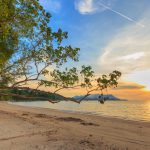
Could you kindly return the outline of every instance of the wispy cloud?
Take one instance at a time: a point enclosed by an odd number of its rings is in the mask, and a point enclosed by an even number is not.
[[[97,12],[105,11],[107,8],[101,5],[99,5],[99,2],[102,3],[107,6],[111,8],[116,0],[76,0],[75,3],[75,8],[80,12],[78,13],[85,14],[89,14]]]
[[[139,52],[131,54],[124,56],[120,57],[119,60],[132,60],[130,59],[134,60],[137,60],[144,56],[145,55],[144,52]]]
[[[135,82],[137,83],[145,86],[145,89],[150,90],[150,84],[148,81],[150,74],[149,67],[150,69],[150,60],[149,62],[150,54],[150,49],[149,51],[150,45],[150,21],[148,20],[149,16],[149,12],[148,14],[144,15],[143,19],[139,21],[140,23],[145,24],[145,27],[143,28],[140,27],[135,24],[133,25],[129,25],[126,27],[121,29],[119,33],[113,37],[112,36],[112,40],[108,43],[104,49],[103,54],[99,57],[98,62],[101,67],[105,72],[109,72],[113,70],[120,70],[123,74],[123,78],[121,78],[125,81]]]
[[[145,86],[140,85],[136,83],[133,83],[123,82],[118,84],[120,85],[116,88],[113,90],[126,90],[124,89],[131,90],[141,90],[145,88]]]
[[[47,11],[57,13],[61,10],[61,4],[59,0],[39,0],[39,1],[41,4]]]
[[[149,80],[150,74],[150,69],[146,69],[148,70],[139,71],[135,71],[130,74],[128,74],[125,78],[126,80],[139,83],[140,84],[145,86],[145,88],[144,89],[148,91],[150,91],[150,84]]]
[[[127,15],[112,8],[115,3],[118,0],[76,0],[75,3],[75,8],[80,12],[78,13],[85,14],[89,14],[93,13],[100,12],[107,10],[112,12],[121,17],[127,20],[128,21],[132,22],[141,27],[145,27],[145,25],[141,23],[129,16],[127,16]]]
[[[100,66],[104,68],[105,70],[109,71],[113,69],[117,69],[123,72],[127,72],[128,73],[137,70],[143,70],[149,68],[150,64],[149,57],[150,59],[150,50],[149,52],[150,44],[150,21],[147,19],[145,18],[150,18],[147,16],[142,20],[138,22],[146,25],[144,26],[146,27],[142,28],[134,24],[135,25],[129,25],[126,27],[120,30],[120,32],[112,38],[112,39],[107,45],[104,49],[104,51],[102,55],[100,56],[99,61],[98,60]]]
[[[142,24],[138,22],[130,17],[120,12],[115,10],[108,6],[103,3],[99,2],[98,4],[108,10],[109,10],[114,13],[129,21],[132,22],[136,23],[138,26],[145,27],[144,24]]]

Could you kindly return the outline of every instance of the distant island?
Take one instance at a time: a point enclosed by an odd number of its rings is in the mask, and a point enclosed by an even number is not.
[[[108,95],[103,95],[103,97],[105,100],[112,101],[125,101],[125,100],[118,98],[111,94],[106,94]],[[102,95],[100,94],[92,94],[88,96],[83,100],[99,100],[99,97]],[[78,100],[82,99],[85,95],[80,95],[82,96],[76,96],[72,97],[73,99]]]

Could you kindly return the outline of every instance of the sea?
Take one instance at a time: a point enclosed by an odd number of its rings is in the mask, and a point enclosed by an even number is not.
[[[75,102],[64,101],[54,104],[51,103],[47,101],[43,101],[25,102],[11,102],[12,104],[24,106],[33,107],[37,107],[53,109],[61,111],[70,112],[70,113],[74,112],[82,114],[87,114],[92,115],[103,116],[119,118],[127,120],[142,121],[146,122],[150,122],[150,100],[148,101],[133,101],[129,100],[131,101],[106,101],[105,104],[101,104],[97,101],[84,101],[80,104],[74,103]]]

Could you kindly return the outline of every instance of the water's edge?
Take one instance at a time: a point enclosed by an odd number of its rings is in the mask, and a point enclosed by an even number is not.
[[[150,122],[150,103],[148,103],[148,105],[144,103],[124,102],[109,102],[103,105],[101,105],[96,102],[86,102],[79,105],[80,104],[75,104],[71,102],[62,102],[58,104],[50,104],[50,103],[46,101],[46,102],[39,101],[37,102],[7,102],[10,104],[18,105],[22,106],[26,106],[36,108],[47,108],[64,112],[74,113],[91,115],[107,117],[115,118],[132,121],[149,122]]]

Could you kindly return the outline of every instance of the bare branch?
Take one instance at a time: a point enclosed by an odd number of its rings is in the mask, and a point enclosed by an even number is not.
[[[56,93],[64,89],[73,89],[77,87],[81,87],[81,85],[77,85],[75,86],[69,87],[65,87],[65,86],[58,89],[53,92],[54,93]]]
[[[87,93],[84,97],[79,100],[79,102],[82,102],[84,99],[90,95],[92,95],[90,93],[94,91],[96,91],[100,88],[98,87],[96,88],[91,90],[87,92]]]

